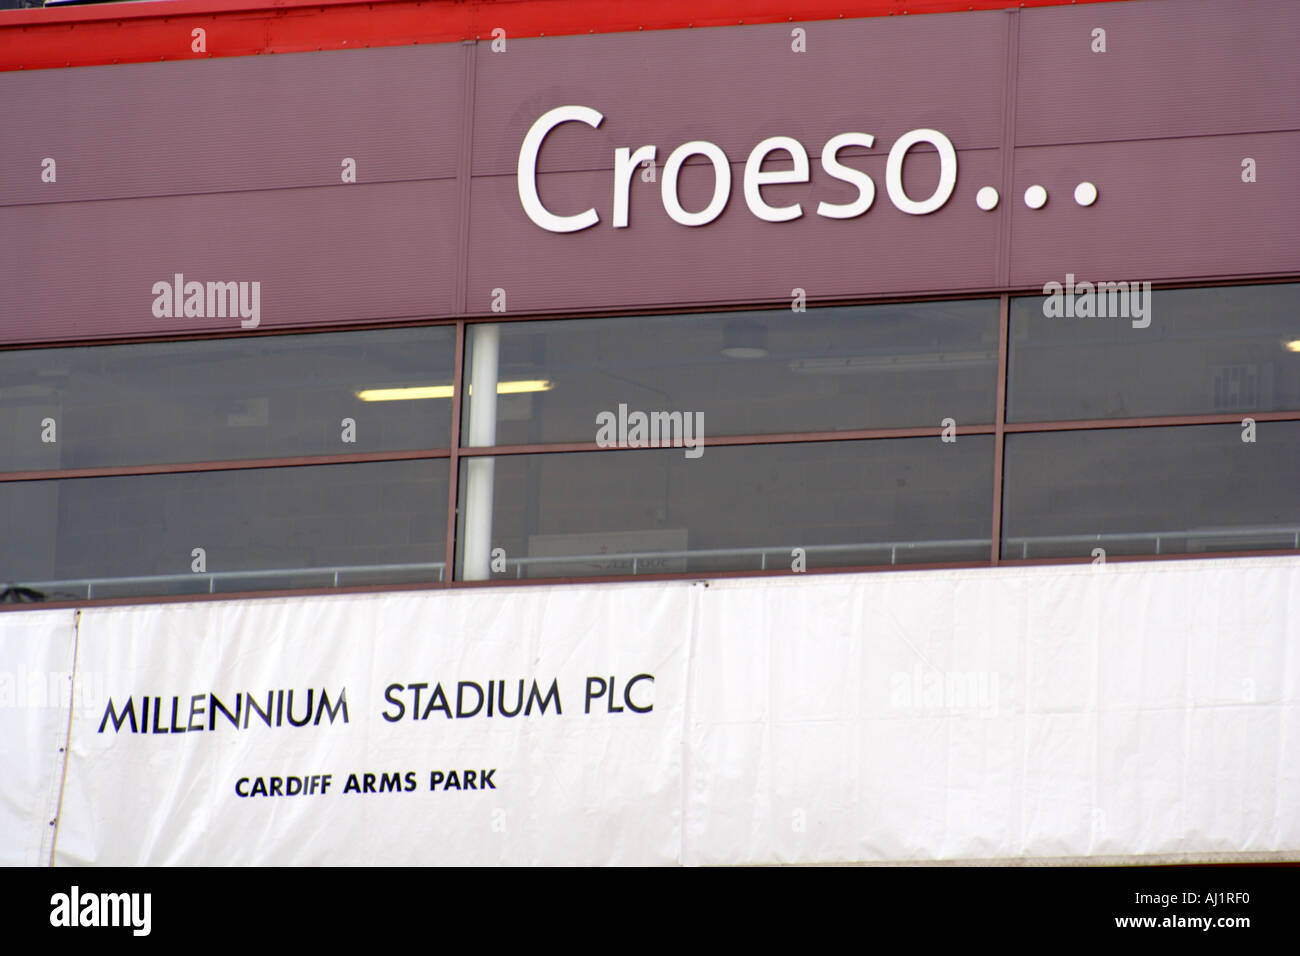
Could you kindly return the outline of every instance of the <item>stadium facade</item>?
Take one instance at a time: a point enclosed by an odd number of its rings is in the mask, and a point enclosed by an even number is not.
[[[678,863],[1293,859],[1300,850],[1300,311],[1300,61],[1293,55],[1300,10],[1291,0],[1132,0],[1112,3],[734,2],[619,8],[562,0],[276,4],[165,1],[0,12],[0,295],[0,583],[0,717],[15,769],[1,778],[0,852],[7,863]]]

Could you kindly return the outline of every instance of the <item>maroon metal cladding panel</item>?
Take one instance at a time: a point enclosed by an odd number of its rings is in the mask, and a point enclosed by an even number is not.
[[[476,128],[467,309],[486,313],[492,288],[506,289],[510,310],[534,312],[785,300],[802,287],[811,300],[892,294],[987,291],[1066,278],[1162,280],[1292,274],[1300,270],[1295,142],[1280,132],[1297,128],[1297,59],[1289,39],[1300,33],[1300,4],[1275,0],[1153,0],[1142,3],[825,24],[834,42],[791,55],[786,27],[741,28],[694,34],[610,37],[594,57],[595,39],[573,38],[565,44],[517,44],[504,54],[477,57],[476,88]],[[716,221],[694,229],[671,221],[659,203],[659,186],[633,177],[630,227],[613,229],[611,158],[613,147],[656,144],[660,165],[674,146],[697,137],[722,145],[733,165],[730,204]],[[902,214],[886,199],[881,159],[900,131],[932,127],[950,137],[960,156],[955,194],[940,210],[920,217]],[[529,122],[549,108],[578,103],[606,114],[600,129],[567,123],[543,146],[538,181],[543,200],[560,215],[595,208],[602,222],[581,232],[554,235],[527,220],[515,194],[512,163]],[[754,142],[781,133],[800,139],[811,157],[811,185],[767,187],[772,203],[804,202],[804,216],[790,223],[763,223],[750,213],[741,194],[742,164]],[[843,201],[840,185],[822,174],[816,159],[826,136],[847,129],[878,135],[869,157],[851,163],[872,173],[877,193],[873,208],[856,220],[832,221],[815,215],[816,200]],[[503,91],[515,52],[540,79],[534,92],[508,102]],[[997,187],[1002,199],[994,212],[977,210],[974,196],[983,185]],[[1089,208],[1075,204],[1074,187],[1084,181],[1097,185],[1100,198]],[[1022,197],[1034,183],[1048,189],[1048,205],[1032,211]],[[1248,156],[1265,165],[1255,182],[1243,183],[1241,162]],[[924,154],[913,151],[904,180],[914,182]],[[1004,163],[1002,142],[1044,144],[1020,149]],[[1106,29],[1106,52],[1092,52],[1096,27]],[[687,209],[700,209],[708,198],[697,188]],[[936,179],[920,179],[915,196],[926,196]],[[512,258],[493,253],[509,244],[523,253]],[[1015,34],[1015,58],[1007,61],[1008,37]],[[1250,108],[1234,111],[1230,104],[1248,96]]]
[[[1008,15],[996,12],[804,24],[806,52],[794,52],[793,25],[512,41],[503,54],[480,45],[475,70],[475,119],[467,303],[469,313],[488,312],[493,289],[505,289],[510,311],[584,310],[645,305],[720,304],[759,300],[789,301],[795,287],[813,298],[983,288],[997,284],[998,217],[976,209],[974,191],[999,177]],[[670,220],[662,205],[660,177],[653,184],[633,176],[629,228],[612,229],[614,148],[655,145],[659,170],[676,147],[696,139],[718,144],[732,163],[731,196],[722,216],[704,227],[687,227]],[[940,212],[926,216],[909,216],[892,207],[885,193],[885,156],[896,137],[915,128],[934,128],[946,135],[959,151],[959,192]],[[555,235],[530,222],[520,205],[516,176],[519,146],[537,117],[562,104],[588,106],[606,117],[597,129],[574,122],[555,129],[540,153],[539,189],[549,208],[568,215],[593,206],[602,222],[582,232]],[[766,186],[762,195],[771,204],[801,203],[804,215],[791,222],[769,223],[752,216],[742,192],[744,163],[754,145],[771,136],[792,136],[809,156],[810,183]],[[850,203],[857,188],[827,175],[819,163],[825,141],[843,132],[867,132],[877,139],[869,154],[848,149],[839,158],[873,176],[878,194],[868,213],[848,221],[817,216],[818,202]],[[934,152],[918,146],[904,168],[904,181],[918,198],[931,194],[939,174]],[[711,166],[690,165],[681,177],[681,199],[688,210],[704,208],[712,189]],[[764,168],[790,168],[783,153]],[[925,51],[942,49],[941,67]]]
[[[811,300],[1029,288],[1066,277],[1155,281],[1300,274],[1300,55],[1300,4],[1291,0],[1150,0],[1132,3],[508,41],[505,53],[480,43],[0,74],[0,343],[240,329],[234,318],[154,316],[152,286],[179,272],[197,282],[261,281],[261,329],[456,314],[491,316],[492,289],[504,289],[513,314],[783,303],[800,287]],[[886,195],[885,158],[901,132],[938,129],[958,151],[957,179],[951,199],[929,215],[906,215]],[[661,199],[663,165],[674,148],[693,139],[718,144],[730,161],[730,200],[718,219],[697,228],[671,221]],[[550,233],[528,219],[520,202],[515,170],[525,132],[544,112],[566,104],[588,106],[606,117],[597,130],[575,122],[557,128],[542,147],[537,187],[557,214],[594,208],[602,221],[577,233]],[[810,182],[763,187],[769,204],[802,203],[803,216],[775,224],[753,216],[742,193],[744,163],[753,145],[776,134],[797,138],[809,156]],[[851,130],[876,136],[872,149],[842,151],[841,161],[871,174],[876,194],[869,212],[847,221],[817,216],[818,202],[847,203],[857,189],[824,173],[818,159],[829,136]],[[657,181],[632,177],[629,228],[613,229],[613,149],[657,146]],[[904,164],[903,185],[915,199],[929,195],[938,179],[937,154],[917,146]],[[686,209],[701,209],[710,195],[712,167],[697,159],[683,169],[680,194]],[[1074,203],[1074,187],[1095,182],[1100,196],[1090,208]],[[1032,211],[1021,198],[1030,184],[1046,188],[1049,202]],[[978,209],[975,194],[986,185],[1001,193],[995,211]],[[357,159],[357,185],[338,181],[344,156]],[[57,158],[57,183],[40,182],[40,162]],[[806,53],[792,50],[794,28],[805,29]],[[1255,182],[1241,181],[1246,158],[1255,160]],[[1096,29],[1105,30],[1106,51],[1093,53]]]
[[[3,131],[4,163],[0,170],[0,204],[56,202],[341,184],[341,160],[356,159],[360,183],[456,177],[464,53],[456,46],[425,46],[290,56],[231,58],[7,73],[0,84],[0,127]],[[46,156],[57,159],[57,184],[41,182],[39,165]]]
[[[980,183],[996,182],[1001,173],[999,149],[959,151],[959,179],[953,199],[937,213],[917,217],[897,211],[884,194],[885,157],[875,155],[855,163],[877,182],[877,197],[867,214],[850,220],[831,220],[814,215],[818,202],[848,203],[857,195],[852,186],[829,178],[812,162],[811,183],[768,186],[762,195],[772,204],[801,203],[805,215],[787,223],[764,222],[751,214],[740,191],[744,164],[732,164],[732,195],[721,217],[705,227],[685,227],[668,219],[657,186],[634,178],[628,228],[608,228],[610,173],[606,171],[545,174],[543,199],[558,211],[577,212],[594,203],[603,221],[588,230],[564,235],[547,232],[532,223],[521,209],[514,175],[474,177],[467,309],[487,313],[493,289],[505,289],[509,311],[545,311],[557,308],[610,309],[636,304],[714,305],[754,300],[790,303],[793,288],[803,288],[809,297],[846,298],[864,294],[990,288],[997,285],[998,215],[979,211],[973,198]],[[936,153],[917,150],[905,166],[903,182],[913,195],[923,197],[933,190],[939,172]],[[695,166],[682,173],[680,196],[687,209],[703,209],[712,190],[712,166]],[[508,246],[518,253],[510,258],[492,253]]]
[[[0,81],[0,118],[4,147],[0,176],[0,285],[4,290],[0,343],[242,330],[239,316],[155,316],[153,284],[182,274],[187,282],[260,282],[259,330],[344,322],[449,315],[462,262],[456,236],[459,164],[466,53],[457,45],[4,73]],[[356,183],[343,183],[344,159],[355,161]],[[42,162],[55,159],[55,182],[42,181]]]
[[[6,272],[3,332],[10,342],[241,330],[239,318],[154,317],[152,286],[181,272],[186,282],[260,282],[260,330],[371,319],[445,315],[451,310],[457,254],[453,229],[431,230],[429,221],[455,222],[455,180],[389,184],[365,184],[159,198],[14,206],[2,210],[5,226],[0,246]]]
[[[1300,129],[1300,5],[1294,0],[1145,0],[1139,3],[1115,3],[1025,12],[1020,16],[1016,145],[1044,145]],[[1095,29],[1105,30],[1105,53],[1093,52]]]
[[[1016,149],[1016,200],[1013,227],[1012,284],[1019,286],[1041,286],[1048,281],[1064,282],[1067,272],[1089,280],[1134,281],[1193,279],[1200,277],[1300,273],[1300,131]],[[1092,207],[1079,207],[1072,198],[1074,186],[1083,179],[1097,184],[1100,196]],[[1035,182],[1048,190],[1048,204],[1032,211],[1018,197]],[[1257,162],[1258,181],[1246,184],[1241,177],[1243,156]]]
[[[1063,282],[1067,273],[1090,279],[1151,281],[1300,273],[1300,4],[1292,0],[1152,0],[1142,3],[1054,9],[1020,17],[1010,282],[1018,286]],[[1082,180],[1095,184],[1100,198],[1087,209],[1073,202],[1073,189]],[[1020,198],[1033,183],[1048,189],[1049,201],[1041,210],[1030,210]],[[1243,182],[1243,160],[1255,160],[1255,182]],[[1104,30],[1105,52],[1093,52],[1100,39],[1095,30]]]
[[[743,162],[755,143],[780,134],[798,139],[815,159],[829,136],[850,130],[873,133],[882,154],[900,133],[919,127],[938,128],[960,148],[999,146],[1007,14],[1000,12],[967,13],[612,35],[510,40],[505,52],[492,54],[489,43],[480,44],[475,65],[474,175],[515,174],[519,146],[530,125],[549,108],[572,104],[590,106],[606,116],[598,130],[578,125],[558,130],[542,152],[542,171],[610,169],[615,147],[657,146],[660,164],[679,145],[699,138],[718,144],[733,161]],[[795,26],[805,31],[806,53],[793,51]]]

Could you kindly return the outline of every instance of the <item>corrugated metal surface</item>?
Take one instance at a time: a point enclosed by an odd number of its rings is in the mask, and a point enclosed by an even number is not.
[[[1300,21],[1295,0],[1160,0],[1134,4],[1110,4],[1037,11],[1020,16],[1016,145],[1040,145],[1300,129]],[[1093,29],[1105,29],[1106,53],[1092,53]]]
[[[180,272],[199,281],[262,281],[262,329],[490,312],[492,289],[505,288],[511,314],[787,302],[796,286],[816,300],[1032,287],[1063,276],[1154,281],[1300,274],[1300,141],[1292,38],[1300,27],[1300,6],[1285,0],[1151,0],[1147,2],[810,24],[805,53],[794,53],[786,25],[511,41],[501,55],[484,43],[0,75],[4,151],[0,175],[0,343],[238,329],[226,320],[153,318],[151,284]],[[732,163],[731,201],[716,222],[694,229],[669,220],[656,184],[633,178],[630,229],[612,229],[612,148],[655,143],[661,170],[669,150],[695,137],[722,145]],[[884,157],[900,132],[921,127],[940,129],[959,150],[958,180],[950,202],[928,216],[904,216],[885,195]],[[523,132],[546,110],[577,102],[606,114],[600,130],[576,124],[558,130],[543,149],[540,195],[559,213],[597,209],[603,221],[582,233],[553,234],[531,223],[521,209],[514,173]],[[803,202],[804,217],[784,224],[759,221],[744,204],[740,168],[755,142],[775,134],[798,137],[811,156],[811,183],[766,187],[770,202]],[[846,202],[855,191],[823,173],[816,159],[828,135],[853,130],[877,136],[871,155],[848,160],[872,173],[877,197],[869,213],[844,222],[815,215],[817,201]],[[913,196],[926,196],[935,183],[935,155],[917,148],[906,163],[904,180]],[[686,207],[704,206],[710,168],[687,166],[681,183]],[[1095,206],[1077,207],[1071,192],[1084,179],[1101,190]],[[1033,182],[1049,189],[1048,205],[1029,211],[1020,197]],[[987,184],[1003,194],[997,211],[977,210],[974,195]],[[358,185],[338,182],[341,156],[358,159]],[[40,161],[50,155],[58,161],[58,182],[41,182]],[[1092,29],[1107,29],[1107,52],[1091,53]],[[1257,182],[1241,182],[1241,160],[1258,162]]]
[[[756,143],[771,135],[795,136],[815,158],[828,137],[844,131],[871,132],[885,148],[903,131],[926,126],[942,130],[963,148],[996,147],[1000,142],[1001,80],[1005,58],[1005,12],[989,12],[807,24],[807,53],[793,53],[790,24],[707,31],[662,31],[636,36],[594,36],[519,40],[497,55],[484,43],[476,60],[473,174],[515,174],[518,146],[536,117],[555,106],[581,103],[605,114],[601,127],[558,131],[545,150],[542,171],[612,168],[614,148],[657,145],[661,164],[678,145],[700,138],[719,144],[733,161],[742,162]]]
[[[9,341],[25,341],[240,330],[237,318],[154,318],[152,285],[182,273],[187,281],[261,281],[261,329],[409,316],[446,316],[451,309],[458,254],[452,230],[433,228],[433,222],[455,222],[455,182],[448,181],[363,185],[7,207],[3,212],[4,334]]]
[[[339,184],[342,158],[357,159],[362,183],[455,177],[461,104],[458,92],[463,59],[459,46],[428,46],[357,52],[345,55],[309,54],[278,58],[213,59],[189,64],[163,63],[15,73],[0,78],[0,128],[5,129],[5,161],[0,170],[0,204],[203,193]],[[58,159],[58,185],[52,187],[33,174],[47,155]]]
[[[1300,272],[1300,135],[1299,131],[1026,148],[1016,149],[1015,196],[1012,236],[1012,283],[1023,286],[1063,280],[1066,271],[1090,279],[1158,281],[1201,277]],[[1074,186],[1083,179],[1097,183],[1101,196],[1093,207],[1081,208],[1072,199]],[[1032,183],[1040,183],[1049,191],[1048,205],[1034,212],[1018,199]],[[1255,159],[1258,179],[1253,183],[1242,182],[1242,159]]]
[[[958,164],[968,179],[944,208],[928,216],[909,216],[892,207],[884,190],[884,157],[871,157],[860,164],[877,181],[877,198],[865,216],[835,221],[814,214],[818,201],[849,202],[856,192],[814,170],[812,183],[769,187],[763,194],[774,204],[802,203],[804,216],[788,223],[763,222],[750,214],[739,186],[744,164],[733,165],[733,188],[728,206],[716,222],[694,229],[670,221],[662,206],[658,185],[635,181],[627,229],[609,227],[611,175],[606,170],[545,175],[544,197],[557,211],[578,212],[594,201],[603,221],[589,230],[561,236],[533,226],[520,207],[514,176],[475,177],[470,235],[469,312],[488,312],[491,288],[505,288],[511,310],[537,311],[621,307],[636,304],[722,304],[760,300],[788,304],[796,286],[814,297],[840,298],[871,294],[947,291],[994,287],[999,216],[978,210],[973,199],[978,183],[995,182],[1001,169],[998,150],[960,151]],[[689,209],[705,207],[712,179],[708,166],[683,174],[682,202]],[[908,166],[905,184],[918,180],[914,195],[924,195],[933,188],[938,166],[934,153],[918,154]],[[508,257],[493,253],[508,246],[518,253]]]

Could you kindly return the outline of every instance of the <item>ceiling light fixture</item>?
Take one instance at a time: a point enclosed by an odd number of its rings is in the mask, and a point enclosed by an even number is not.
[[[720,353],[728,358],[740,360],[760,359],[769,357],[767,327],[759,322],[751,319],[725,321],[723,328],[723,347]]]
[[[387,387],[358,389],[355,394],[360,401],[370,402],[452,398],[454,391],[453,385],[427,385],[421,386]],[[497,391],[498,395],[518,394],[548,391],[554,387],[553,381],[545,380],[517,380],[497,383]],[[472,394],[472,384],[467,390],[467,394]]]

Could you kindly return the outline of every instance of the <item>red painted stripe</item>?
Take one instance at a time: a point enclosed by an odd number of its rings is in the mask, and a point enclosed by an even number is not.
[[[490,38],[493,28],[504,28],[508,37],[623,32],[760,23],[791,22],[1060,5],[1108,0],[869,0],[666,0],[653,4],[623,4],[597,0],[297,0],[157,0],[145,3],[0,11],[0,70],[10,70],[408,45]],[[192,52],[191,30],[206,30],[206,53]]]

